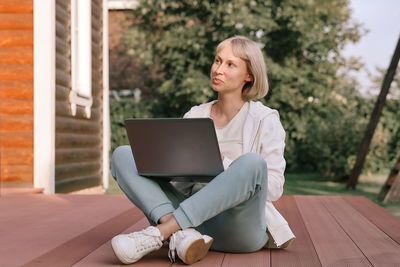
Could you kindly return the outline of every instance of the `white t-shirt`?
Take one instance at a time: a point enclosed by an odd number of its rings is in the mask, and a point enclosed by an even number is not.
[[[247,101],[241,108],[240,110],[231,120],[226,126],[220,128],[216,127],[216,132],[220,150],[221,154],[233,161],[241,155],[243,154],[243,128],[245,123],[249,108],[249,104]]]

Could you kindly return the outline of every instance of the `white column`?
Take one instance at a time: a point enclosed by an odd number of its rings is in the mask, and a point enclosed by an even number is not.
[[[55,22],[55,0],[34,0],[34,188],[44,188],[44,193],[50,194],[55,192]]]
[[[108,0],[103,0],[103,187],[105,191],[109,186],[109,162],[110,140],[110,125],[109,102],[109,58],[108,35]]]
[[[77,77],[77,89],[79,94],[84,97],[91,98],[92,96],[92,62],[91,58],[92,52],[92,37],[91,10],[91,0],[78,0],[77,3],[77,24],[78,32],[76,37],[77,43],[77,68],[78,72],[76,73]]]

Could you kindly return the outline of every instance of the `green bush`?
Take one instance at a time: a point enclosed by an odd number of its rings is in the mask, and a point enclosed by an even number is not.
[[[288,161],[288,170],[303,172],[318,172],[326,176],[344,179],[349,173],[354,163],[365,125],[365,120],[360,120],[358,114],[349,112],[338,104],[337,106],[326,107],[325,112],[308,116],[303,125],[303,134],[290,142],[286,151],[286,157]]]
[[[364,167],[364,171],[375,173],[380,172],[384,172],[388,174],[397,159],[400,155],[400,126],[399,122],[400,114],[400,101],[395,99],[388,99],[386,103],[378,125],[375,131],[367,158]]]
[[[123,145],[129,144],[124,124],[124,120],[128,118],[149,118],[153,117],[152,112],[152,102],[144,101],[137,101],[133,98],[122,98],[118,100],[111,98],[110,101],[110,114],[111,136],[111,152],[115,150],[118,146]]]
[[[354,165],[361,142],[374,105],[374,99],[353,98],[345,104],[332,100],[331,102],[323,104],[323,108],[319,108],[317,113],[304,116],[305,120],[299,120],[296,133],[288,138],[285,153],[288,172],[316,172],[328,177],[333,177],[340,180],[346,179]],[[396,100],[388,100],[373,137],[363,169],[363,173],[388,173],[399,155],[400,145],[400,126],[398,122],[400,115],[400,102]]]

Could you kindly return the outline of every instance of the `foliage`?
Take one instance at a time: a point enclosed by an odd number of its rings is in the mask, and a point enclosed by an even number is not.
[[[339,50],[347,41],[356,41],[359,37],[357,24],[349,23],[350,13],[347,1],[309,1],[302,3],[293,0],[279,1],[249,1],[245,0],[229,1],[173,1],[169,0],[157,1],[141,1],[137,9],[133,10],[135,21],[127,40],[131,53],[142,59],[147,66],[158,66],[164,80],[158,91],[161,104],[165,105],[164,114],[170,116],[180,116],[192,105],[204,102],[215,96],[210,88],[209,71],[215,52],[215,47],[221,40],[234,35],[246,35],[263,45],[269,71],[272,90],[270,105],[280,108],[283,113],[301,110],[309,95],[320,98],[324,93],[332,91],[333,78],[338,67]]]
[[[342,48],[349,42],[357,42],[364,31],[361,26],[351,20],[351,11],[347,0],[314,0],[310,1],[282,0],[263,1],[259,0],[238,0],[234,1],[222,0],[204,1],[142,0],[136,9],[132,11],[134,19],[125,40],[125,47],[128,55],[140,60],[142,69],[151,71],[158,80],[154,85],[160,84],[152,91],[151,106],[145,109],[154,116],[173,117],[182,116],[191,106],[208,101],[216,96],[210,87],[209,72],[214,57],[216,45],[225,38],[235,35],[245,35],[259,43],[263,51],[267,65],[270,85],[270,93],[262,102],[271,107],[279,110],[282,122],[287,132],[287,146],[286,153],[288,171],[316,171],[336,177],[344,177],[354,161],[362,134],[369,116],[371,104],[368,100],[362,99],[357,92],[357,83],[348,76],[348,72],[360,68],[359,62],[352,60],[345,60],[340,53]]]
[[[373,172],[384,172],[389,173],[389,171],[393,166],[400,155],[400,125],[399,121],[400,115],[400,68],[397,68],[393,81],[392,81],[388,96],[376,129],[372,141],[367,157],[364,168],[364,171]],[[368,98],[365,100],[370,104],[368,120],[376,101],[377,95],[379,93],[387,69],[377,68],[377,74],[372,77],[372,80],[374,84],[368,93]]]
[[[383,170],[389,173],[389,171],[394,165],[398,157],[400,157],[400,102],[398,98],[396,99],[390,98],[386,100],[385,108],[384,106],[379,123],[373,137],[369,153],[367,157],[365,169],[372,172],[379,172]],[[396,92],[394,89],[392,92]]]
[[[124,120],[128,118],[148,118],[152,117],[151,111],[151,106],[148,102],[144,101],[137,101],[133,98],[122,98],[118,100],[111,98],[110,101],[110,109],[111,143],[111,152],[115,150],[115,148],[121,145],[125,145],[129,144],[124,124]]]
[[[156,67],[150,68],[146,68],[141,62],[140,58],[134,56],[127,53],[128,49],[122,41],[121,39],[128,26],[134,18],[129,12],[119,11],[114,11],[110,13],[109,38],[109,67],[110,89],[113,90],[118,90],[127,89],[132,90],[139,87],[141,91],[141,97],[145,99],[151,99],[154,94],[155,89],[160,85],[160,79],[158,75]]]
[[[290,153],[286,157],[292,169],[306,171],[321,171],[326,176],[333,176],[342,179],[346,177],[353,165],[358,151],[358,149],[365,126],[364,120],[360,120],[361,115],[359,102],[355,101],[343,103],[333,101],[330,103],[325,103],[324,108],[320,108],[318,116],[308,116],[303,124],[302,131],[298,131],[301,138],[299,136],[294,144],[292,140],[292,147],[289,146]],[[356,112],[348,112],[349,108]],[[321,105],[315,103],[311,105]]]

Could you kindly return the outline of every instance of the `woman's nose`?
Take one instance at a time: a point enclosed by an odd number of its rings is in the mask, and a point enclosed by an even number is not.
[[[216,67],[214,72],[217,74],[222,74],[223,72],[223,65],[221,65],[223,64],[219,65]]]

